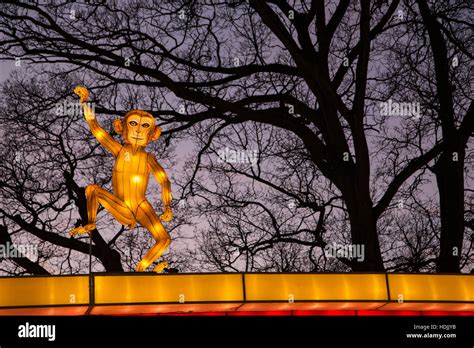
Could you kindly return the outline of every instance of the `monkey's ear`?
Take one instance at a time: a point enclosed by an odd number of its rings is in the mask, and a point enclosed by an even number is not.
[[[113,123],[113,126],[114,130],[117,134],[122,135],[123,131],[123,125],[122,120],[118,119],[115,119]]]
[[[152,142],[153,141],[156,141],[160,136],[162,131],[160,127],[159,126],[155,126],[155,128],[151,137]]]

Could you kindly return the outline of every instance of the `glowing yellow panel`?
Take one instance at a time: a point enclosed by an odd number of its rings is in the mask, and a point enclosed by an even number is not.
[[[140,303],[163,302],[176,303],[185,302],[216,302],[243,301],[243,295],[242,274],[204,274],[196,275],[190,274],[174,275],[170,274],[166,275],[160,275],[155,275],[106,276],[95,276],[95,304],[120,303]]]
[[[87,304],[89,301],[89,280],[88,276],[58,276],[54,277],[28,277],[0,278],[0,307],[27,306],[68,305]]]
[[[388,301],[385,274],[245,274],[246,299],[249,301],[288,301],[292,298],[295,302],[301,300],[310,301],[339,300],[337,301],[359,300]]]
[[[389,274],[388,277],[391,300],[398,301],[399,295],[403,295],[403,301],[474,301],[474,276],[466,275],[461,275],[409,274]]]

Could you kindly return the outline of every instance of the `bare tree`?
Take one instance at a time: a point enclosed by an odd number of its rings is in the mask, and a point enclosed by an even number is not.
[[[198,156],[187,163],[187,175],[181,183],[182,195],[196,199],[196,215],[210,218],[201,242],[210,249],[201,249],[206,259],[222,270],[239,269],[317,270],[338,267],[361,271],[384,271],[384,258],[393,261],[385,246],[391,236],[382,233],[379,226],[398,192],[410,186],[410,179],[450,146],[441,138],[420,146],[405,159],[392,161],[391,171],[383,171],[383,178],[373,170],[387,162],[375,162],[372,140],[387,123],[378,124],[367,101],[375,98],[378,90],[387,91],[391,85],[382,79],[387,71],[380,62],[388,45],[397,45],[386,38],[405,22],[394,16],[401,1],[282,1],[235,1],[228,3],[211,0],[203,1],[137,1],[132,3],[94,4],[55,3],[38,6],[6,0],[0,7],[1,52],[3,59],[17,58],[31,66],[43,65],[61,67],[61,71],[49,69],[48,76],[58,79],[73,73],[97,95],[97,115],[123,114],[131,106],[142,108],[155,115],[165,129],[167,143],[191,134],[199,148]],[[342,263],[328,264],[321,250],[333,238],[365,247],[365,257],[361,260],[339,258]],[[219,162],[219,152],[226,143],[241,151],[258,149],[260,154],[256,168],[233,166],[231,161]],[[18,223],[12,214],[3,216],[11,222]],[[104,262],[115,254],[102,252]],[[63,97],[70,93],[65,89],[56,95]],[[301,259],[301,253],[306,254],[310,264]],[[77,173],[69,171],[71,181]],[[290,211],[290,201],[297,211]],[[238,186],[236,178],[246,184]]]
[[[463,249],[463,238],[470,245],[464,214],[468,208],[469,186],[473,184],[468,171],[472,166],[472,147],[468,148],[470,139],[474,130],[474,106],[471,95],[472,75],[470,64],[472,57],[469,47],[472,43],[471,30],[468,17],[470,6],[463,2],[429,2],[425,0],[405,1],[406,24],[395,29],[398,44],[390,47],[391,56],[386,58],[391,64],[390,72],[386,77],[391,86],[389,90],[392,96],[398,96],[399,100],[421,103],[421,115],[406,128],[405,132],[411,136],[405,138],[410,148],[415,149],[434,139],[442,139],[444,144],[443,149],[432,165],[427,166],[434,174],[438,189],[441,228],[440,233],[440,249],[436,267],[439,272],[459,272],[463,252],[472,253],[472,246]],[[400,138],[392,145],[400,150]]]

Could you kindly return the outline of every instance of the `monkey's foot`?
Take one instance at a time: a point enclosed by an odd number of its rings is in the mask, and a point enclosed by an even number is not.
[[[153,271],[157,273],[163,273],[164,270],[169,266],[168,262],[164,261],[164,262],[159,263],[154,269]]]
[[[95,229],[97,225],[93,224],[88,224],[84,226],[80,226],[71,230],[70,233],[71,236],[74,236],[80,234],[87,233]]]
[[[146,269],[144,261],[143,260],[139,262],[136,267],[135,271],[138,272],[144,272]]]

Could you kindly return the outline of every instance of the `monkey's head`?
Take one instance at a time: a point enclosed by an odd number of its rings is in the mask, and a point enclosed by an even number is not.
[[[113,124],[115,132],[122,135],[125,143],[145,147],[150,141],[155,141],[161,136],[161,128],[155,125],[155,118],[150,114],[141,110],[131,110],[124,116],[123,123],[121,119],[116,119]]]

